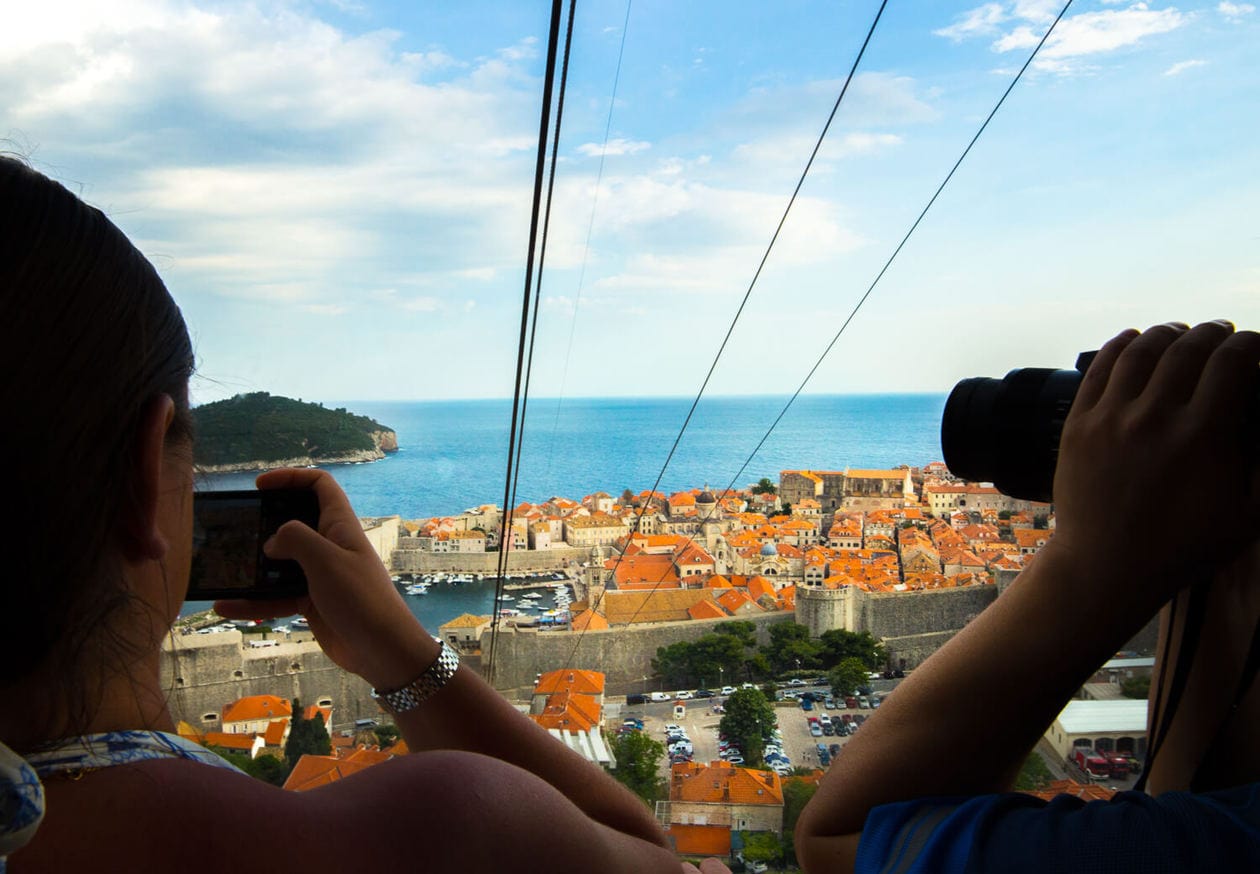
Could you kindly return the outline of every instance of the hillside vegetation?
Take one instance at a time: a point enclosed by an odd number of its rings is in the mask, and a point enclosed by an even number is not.
[[[195,424],[195,463],[201,467],[250,469],[277,463],[289,464],[372,460],[396,449],[396,436],[392,430],[370,418],[348,412],[345,408],[327,409],[319,405],[257,391],[197,407],[192,410]]]

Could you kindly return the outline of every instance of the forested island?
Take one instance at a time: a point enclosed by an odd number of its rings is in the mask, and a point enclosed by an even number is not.
[[[195,407],[192,411],[195,425],[194,461],[201,470],[208,472],[255,470],[284,466],[306,466],[314,464],[363,462],[381,459],[389,452],[397,451],[397,436],[393,430],[368,417],[354,414],[344,408],[328,409],[317,403],[309,403],[263,392],[254,392]]]

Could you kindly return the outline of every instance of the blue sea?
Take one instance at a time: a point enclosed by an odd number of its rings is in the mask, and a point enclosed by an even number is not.
[[[707,485],[712,488],[741,487],[766,477],[777,483],[781,469],[889,468],[903,463],[918,466],[942,458],[939,429],[945,394],[806,396],[799,397],[760,448],[752,454],[788,399],[780,396],[702,398],[657,488],[667,493]],[[378,402],[336,401],[335,405],[370,416],[398,433],[399,451],[376,463],[328,466],[361,516],[400,514],[405,520],[451,514],[485,503],[503,504],[511,407],[509,399],[462,401]],[[516,502],[539,502],[556,495],[576,499],[600,489],[616,497],[627,487],[636,492],[653,487],[690,408],[691,398],[614,398],[610,399],[532,399],[528,402]],[[489,612],[493,586],[434,587],[428,596],[407,599],[429,628],[464,612]],[[252,488],[253,474],[223,474],[204,477],[199,489]]]

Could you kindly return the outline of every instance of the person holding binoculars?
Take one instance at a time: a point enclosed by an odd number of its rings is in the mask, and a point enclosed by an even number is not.
[[[835,761],[794,832],[797,852],[807,872],[1118,871],[1260,871],[1260,684],[1253,683],[1260,648],[1260,440],[1257,436],[1260,335],[1215,320],[1192,328],[1178,322],[1122,333],[1101,348],[1082,378],[1063,430],[1054,480],[1056,533],[1006,592],[899,685]],[[1095,670],[1159,612],[1161,640],[1152,693],[1148,792],[1121,792],[1109,801],[1084,802],[1065,796],[1048,803],[1009,790],[1024,759],[1063,707]]]

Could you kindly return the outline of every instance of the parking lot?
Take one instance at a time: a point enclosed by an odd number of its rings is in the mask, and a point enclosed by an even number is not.
[[[714,711],[714,706],[724,704],[724,697],[674,702],[655,702],[624,707],[621,715],[644,719],[644,732],[654,739],[664,742],[666,724],[678,724],[684,729],[693,746],[692,760],[705,763],[719,759],[717,743],[717,728],[722,715]],[[869,717],[871,710],[843,708],[838,700],[836,709],[828,710],[823,707],[821,700],[829,690],[821,686],[785,688],[791,693],[812,692],[820,699],[812,711],[804,712],[798,700],[790,699],[774,702],[778,727],[783,736],[784,751],[793,766],[816,768],[821,766],[816,745],[821,743],[830,750],[833,744],[843,749],[849,738],[839,735],[814,737],[810,730],[809,717],[821,718],[824,714],[838,723],[846,715],[855,720]],[[882,697],[896,682],[877,684],[875,694]],[[666,758],[662,765],[662,775],[668,777],[671,763]],[[675,716],[675,704],[684,706],[682,718]]]

